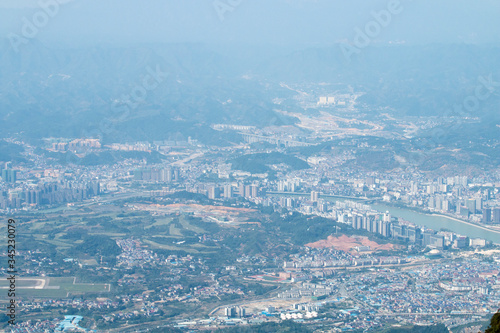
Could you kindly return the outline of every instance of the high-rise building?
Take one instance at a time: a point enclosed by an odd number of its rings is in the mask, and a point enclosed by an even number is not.
[[[483,210],[483,217],[482,219],[483,223],[491,223],[492,221],[492,210],[490,208],[486,208],[484,209]]]
[[[17,170],[6,168],[7,169],[3,169],[1,175],[3,180],[8,183],[15,183],[17,180]]]
[[[409,226],[407,230],[408,238],[411,243],[418,243],[420,242],[421,234],[421,229],[414,226]]]
[[[249,185],[245,185],[244,188],[244,197],[247,198],[251,197],[251,186]]]
[[[232,318],[237,317],[242,318],[246,316],[246,312],[245,308],[241,307],[236,307],[232,306],[234,307],[226,307],[225,310],[225,316],[228,318]]]
[[[352,217],[351,226],[353,229],[358,229],[357,226],[357,220],[358,216],[356,215],[355,215]]]
[[[368,231],[372,232],[373,233],[377,233],[377,222],[379,222],[372,217],[370,217],[369,220],[369,227]]]
[[[422,234],[422,246],[428,246],[431,242],[431,240],[430,239],[433,234],[433,233],[427,230]]]
[[[258,197],[258,186],[256,185],[251,185],[250,188],[250,195],[253,199],[254,198]]]
[[[428,208],[432,209],[436,208],[436,204],[435,199],[432,195],[430,198],[429,196],[428,204]]]
[[[383,234],[384,222],[385,221],[376,220],[377,224],[376,229],[377,229],[377,233],[382,235]]]
[[[226,307],[225,310],[225,316],[228,318],[232,318],[236,316],[236,309],[233,307]]]
[[[210,186],[208,190],[208,198],[213,200],[214,199],[219,198],[220,194],[220,192],[219,187],[215,186]]]
[[[414,194],[418,193],[418,183],[417,183],[413,181],[412,180],[410,187],[410,191],[413,195]]]
[[[446,212],[449,211],[450,208],[449,201],[445,199],[442,201],[442,205],[441,209]]]
[[[232,192],[232,187],[229,183],[229,185],[225,185],[224,188],[224,197],[227,198],[232,198],[233,190]]]
[[[390,211],[386,211],[384,214],[383,221],[387,222],[391,222],[391,218],[392,218],[390,213],[388,212]]]
[[[281,180],[278,183],[278,192],[284,192],[285,190],[285,182]]]
[[[435,248],[443,248],[444,244],[444,237],[443,235],[439,235],[435,234],[437,235],[431,235],[430,238],[430,242],[428,245]]]
[[[319,192],[313,191],[311,191],[311,201],[313,202],[317,202],[319,198]]]
[[[362,229],[363,225],[363,220],[367,218],[360,215],[354,215],[353,218],[353,227],[356,229]]]
[[[393,238],[398,238],[404,240],[408,238],[408,232],[407,227],[406,225],[396,224],[392,224],[392,228],[391,233]]]
[[[174,180],[178,181],[178,170],[174,170],[173,173],[171,168],[163,169],[151,169],[138,169],[133,171],[134,180],[138,181],[155,182],[171,182]]]
[[[362,219],[362,229],[367,230],[368,230],[369,226],[369,221],[367,216],[363,216]]]
[[[465,203],[465,204],[467,208],[471,214],[475,214],[476,212],[476,200],[474,199],[467,199]]]
[[[160,181],[163,182],[171,182],[172,180],[172,170],[169,168],[165,169],[162,169],[160,173]]]
[[[494,208],[492,214],[492,222],[497,224],[500,223],[500,208]]]
[[[463,248],[467,246],[467,237],[465,236],[458,236],[453,242],[452,247],[455,248]]]
[[[463,176],[462,178],[461,176],[460,183],[464,188],[467,187],[468,183],[468,178],[467,176]]]
[[[329,102],[328,101],[326,96],[321,96],[320,98],[319,96],[319,100],[317,104],[320,105],[325,105]]]
[[[475,199],[476,203],[476,210],[482,210],[483,206],[483,202],[481,197],[478,197]]]
[[[463,206],[458,206],[457,209],[457,213],[462,216],[467,217],[469,216],[469,212],[470,212],[468,208]]]

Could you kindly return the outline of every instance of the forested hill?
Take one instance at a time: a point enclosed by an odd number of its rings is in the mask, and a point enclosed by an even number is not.
[[[500,82],[500,50],[499,46],[455,45],[408,46],[375,46],[364,49],[362,53],[347,61],[337,44],[327,48],[310,48],[293,51],[286,49],[220,47],[197,44],[161,44],[126,46],[96,46],[83,49],[42,44],[33,39],[16,54],[5,39],[0,45],[0,116],[4,137],[17,133],[25,137],[39,138],[52,136],[77,137],[92,135],[102,135],[106,141],[181,139],[191,137],[220,143],[238,141],[238,137],[227,137],[210,129],[210,124],[219,123],[251,125],[262,127],[270,125],[277,126],[296,123],[296,119],[275,113],[273,99],[293,96],[294,92],[280,86],[280,82],[295,83],[322,82],[344,85],[365,93],[359,100],[369,108],[386,107],[400,115],[440,115],[475,92],[479,77],[491,77],[492,82]],[[498,121],[499,93],[482,102],[473,116]],[[493,84],[492,89],[500,89]]]

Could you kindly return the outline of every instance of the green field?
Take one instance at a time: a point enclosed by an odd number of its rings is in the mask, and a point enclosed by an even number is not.
[[[178,228],[173,224],[170,225],[169,233],[170,235],[175,236],[182,237],[181,229]]]
[[[75,283],[75,278],[71,277],[46,277],[18,278],[16,281],[16,296],[25,297],[34,297],[63,298],[72,295],[79,295],[87,293],[93,293],[110,292],[110,284]],[[6,290],[9,282],[4,277],[0,282],[0,290]]]
[[[184,215],[181,215],[180,220],[180,222],[183,228],[187,230],[192,231],[198,234],[202,234],[207,232],[203,229],[199,227],[194,226],[189,223]]]
[[[200,219],[181,214],[172,214],[164,216],[155,216],[148,212],[131,211],[124,207],[100,206],[90,206],[85,209],[78,209],[50,214],[33,219],[27,219],[23,227],[23,235],[33,240],[24,242],[26,250],[41,250],[45,252],[55,252],[64,257],[76,258],[82,263],[94,266],[103,259],[106,254],[88,250],[94,248],[83,246],[94,236],[106,236],[112,241],[134,237],[151,250],[174,251],[181,251],[193,254],[210,254],[216,252],[218,247],[213,245],[207,246],[198,241],[198,236],[212,232],[207,230],[213,227],[212,223],[201,223]],[[31,294],[44,294],[48,292],[43,289],[27,290]],[[59,293],[80,291],[69,288]],[[105,210],[112,209],[112,214]],[[51,289],[55,294],[57,289]],[[68,274],[74,275],[74,271]]]
[[[150,225],[145,227],[145,229],[150,229],[152,227],[157,226],[161,226],[170,224],[172,222],[173,218],[163,218],[159,219],[156,219],[158,220],[154,223]]]

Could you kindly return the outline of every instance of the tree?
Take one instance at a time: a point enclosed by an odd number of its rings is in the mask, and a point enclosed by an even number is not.
[[[500,333],[500,310],[499,308],[499,312],[495,313],[491,319],[490,325],[485,331],[485,333]]]

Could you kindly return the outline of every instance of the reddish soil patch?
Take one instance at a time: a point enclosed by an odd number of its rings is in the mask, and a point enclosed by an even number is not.
[[[343,235],[339,237],[334,237],[330,235],[326,240],[320,240],[316,242],[307,244],[305,245],[312,248],[333,248],[337,250],[341,250],[347,252],[351,252],[357,246],[370,246],[370,251],[387,250],[392,250],[395,246],[392,244],[384,244],[382,245],[370,240],[366,237],[358,236],[350,236]]]

